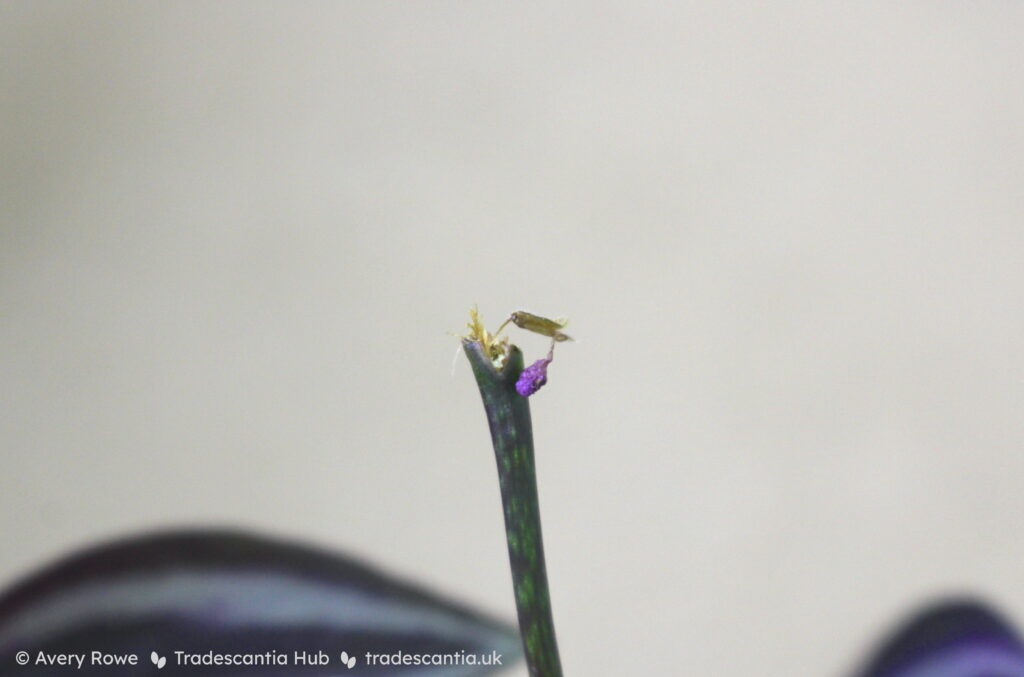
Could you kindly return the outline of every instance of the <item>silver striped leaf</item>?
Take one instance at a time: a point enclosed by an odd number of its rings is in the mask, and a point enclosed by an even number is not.
[[[27,577],[0,594],[0,676],[41,677],[52,675],[203,675],[207,677],[314,677],[335,676],[470,677],[489,674],[518,660],[522,652],[516,628],[406,582],[396,580],[369,567],[325,550],[233,531],[177,531],[130,538],[78,552]]]

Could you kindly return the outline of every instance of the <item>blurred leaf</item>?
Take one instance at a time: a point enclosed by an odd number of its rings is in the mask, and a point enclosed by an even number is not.
[[[983,604],[972,600],[957,600],[939,603],[920,612],[885,640],[863,670],[856,674],[860,677],[1024,677],[1024,649],[1018,636],[1007,622]]]
[[[181,531],[135,537],[77,553],[27,578],[0,595],[0,675],[114,674],[169,674],[306,676],[325,675],[430,675],[434,677],[466,677],[493,673],[491,665],[446,665],[367,666],[366,653],[413,656],[446,654],[488,656],[497,651],[504,666],[520,658],[519,639],[515,628],[340,556],[317,549],[236,532],[216,531]],[[268,665],[185,666],[177,664],[177,651],[191,654],[272,655]],[[82,669],[36,665],[39,652],[88,655]],[[138,655],[137,667],[90,666],[91,651]],[[307,652],[314,662],[328,656],[328,665],[296,665],[296,652]],[[18,651],[28,651],[31,663],[20,668],[14,660]],[[167,673],[156,666],[164,657]],[[352,668],[342,664],[342,651]]]

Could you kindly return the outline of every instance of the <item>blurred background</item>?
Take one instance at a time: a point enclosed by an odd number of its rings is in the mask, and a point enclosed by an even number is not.
[[[475,302],[492,328],[515,308],[573,320],[533,410],[549,573],[566,674],[613,674],[627,658],[633,674],[838,675],[851,668],[881,633],[913,606],[942,592],[974,592],[995,600],[1017,621],[1024,620],[1024,537],[1024,311],[1024,5],[1009,2],[801,3],[651,3],[120,3],[4,2],[0,7],[0,527],[0,584],[93,540],[169,525],[240,525],[341,549],[510,619],[514,613],[494,462],[479,396],[455,338]],[[545,338],[513,333],[530,361],[546,352]]]

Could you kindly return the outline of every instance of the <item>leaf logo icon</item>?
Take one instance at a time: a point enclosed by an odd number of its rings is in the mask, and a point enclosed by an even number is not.
[[[356,665],[356,660],[355,656],[349,656],[346,651],[342,651],[340,655],[341,661],[348,669],[352,669]]]
[[[151,661],[158,669],[162,669],[166,664],[166,658],[158,655],[157,652],[153,651],[150,657]]]

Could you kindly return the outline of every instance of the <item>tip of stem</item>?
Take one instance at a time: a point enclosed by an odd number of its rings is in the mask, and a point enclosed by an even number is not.
[[[463,342],[473,342],[479,345],[484,355],[495,369],[501,370],[507,362],[511,347],[508,337],[500,336],[500,331],[493,334],[487,330],[480,316],[478,309],[474,306],[470,311],[470,320],[467,326],[469,333],[463,336]]]
[[[494,381],[508,381],[514,384],[523,370],[523,356],[519,348],[513,345],[508,345],[502,360],[496,364],[484,344],[480,341],[464,337],[462,341],[462,346],[468,357],[474,372],[479,375],[484,374]]]

